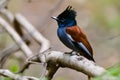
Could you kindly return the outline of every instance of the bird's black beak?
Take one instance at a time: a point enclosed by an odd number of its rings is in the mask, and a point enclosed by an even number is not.
[[[58,21],[60,20],[56,17],[52,16],[51,18],[57,21]]]

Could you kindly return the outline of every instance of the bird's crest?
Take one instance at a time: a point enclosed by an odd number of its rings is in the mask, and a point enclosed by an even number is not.
[[[74,19],[76,15],[76,11],[72,9],[72,6],[69,6],[65,9],[67,10],[65,10],[58,16],[58,20],[59,19],[65,18]]]

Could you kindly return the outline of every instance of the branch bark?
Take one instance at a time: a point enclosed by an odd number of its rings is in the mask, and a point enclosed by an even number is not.
[[[76,70],[92,77],[96,77],[99,76],[105,72],[107,71],[103,68],[99,66],[93,62],[88,60],[85,58],[81,56],[68,54],[62,52],[56,51],[46,51],[46,52],[42,54],[44,55],[38,56],[37,54],[37,56],[33,58],[28,60],[29,61],[35,61],[42,62],[41,58],[42,59],[46,59],[42,61],[44,61],[48,64],[47,68],[47,72],[49,72],[45,75],[48,80],[52,80],[51,79],[54,75],[57,70],[57,68],[61,67],[63,68],[67,67],[68,68],[72,68],[70,69]],[[53,65],[54,63],[54,66],[51,66],[51,64]]]
[[[48,62],[47,65],[46,70],[47,70],[44,76],[45,76],[45,79],[49,80],[53,80],[52,79],[54,75],[57,71],[59,69],[59,65],[55,64],[51,62]]]

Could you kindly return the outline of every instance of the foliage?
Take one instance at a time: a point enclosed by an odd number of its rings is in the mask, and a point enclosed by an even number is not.
[[[92,79],[95,80],[120,80],[120,65],[117,65],[108,69],[108,72],[104,73],[102,76]]]
[[[2,77],[1,75],[0,80],[13,80],[11,79],[6,77]]]
[[[11,60],[11,66],[9,66],[10,70],[15,73],[19,71],[19,66],[20,68],[19,63],[17,60]]]

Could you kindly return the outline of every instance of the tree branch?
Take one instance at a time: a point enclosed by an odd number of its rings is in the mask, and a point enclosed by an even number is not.
[[[38,55],[31,59],[32,58],[28,59],[28,63],[29,61],[33,61],[42,62],[41,58],[43,59],[44,56],[45,61],[48,65],[51,64],[53,65],[54,64],[54,67],[60,66],[58,67],[66,68],[64,67],[70,68],[74,70],[76,70],[92,77],[96,77],[99,76],[105,72],[107,71],[103,68],[97,65],[93,62],[88,60],[85,58],[81,56],[76,55],[68,54],[62,52],[56,51],[48,51],[44,53],[40,56],[38,56]],[[47,79],[50,80],[51,80],[50,77],[51,79],[57,70],[57,67],[56,69],[54,68],[53,67],[53,66],[48,66],[49,68],[47,69],[49,73],[46,74]],[[52,69],[52,73],[51,71]]]
[[[0,52],[0,68],[2,68],[3,67],[5,62],[11,54],[19,50],[20,49],[15,43],[11,45]]]
[[[21,76],[17,74],[15,74],[11,72],[8,70],[4,69],[0,69],[0,74],[6,77],[8,77],[15,80],[39,80],[39,79],[34,77],[28,76]]]
[[[66,68],[66,67],[69,68],[76,70],[90,76],[95,77],[99,76],[105,72],[107,71],[103,68],[97,65],[93,62],[88,60],[85,58],[81,56],[78,56],[74,54],[75,55],[68,54],[62,53],[64,52],[54,51],[47,51],[45,52],[40,56],[38,56],[38,55],[33,58],[31,58],[27,61],[31,62],[30,61],[42,62],[41,59],[41,58],[45,57],[44,58],[47,64],[47,69],[45,77],[46,80],[51,80],[55,74],[59,67]],[[1,75],[6,76],[16,80],[30,80],[30,79],[34,80],[38,80],[38,78],[31,77],[27,76],[28,77],[24,76],[21,76],[17,74],[14,74],[7,70],[0,70],[0,74],[3,74]]]
[[[7,4],[9,0],[0,0],[0,9],[5,7]]]
[[[51,63],[53,62],[49,62],[48,64],[47,62],[47,66],[46,69],[47,67],[46,71],[47,69],[45,76],[45,77],[47,80],[51,80],[52,79],[54,75],[57,71],[59,68],[60,67],[56,64]]]
[[[50,42],[41,34],[40,33],[36,28],[35,30],[35,27],[30,23],[28,21],[25,17],[18,13],[15,15],[17,21],[24,27],[35,40],[40,44],[41,44],[41,48],[39,52],[41,53],[49,49],[50,47]]]
[[[8,21],[12,23],[13,23],[14,19],[14,16],[11,12],[4,8],[2,8],[1,10],[0,8],[0,12],[4,17],[5,15],[5,19],[6,17]]]
[[[27,58],[28,57],[29,57],[33,55],[33,53],[32,52],[24,42],[17,33],[16,31],[15,33],[15,31],[4,19],[0,17],[0,23],[3,27],[11,36],[16,42],[17,44],[25,54]]]

